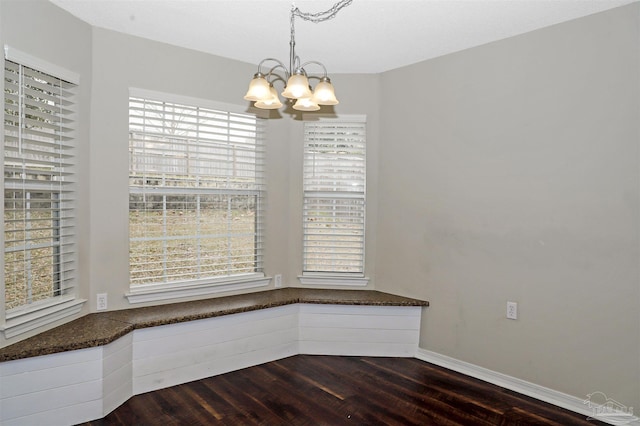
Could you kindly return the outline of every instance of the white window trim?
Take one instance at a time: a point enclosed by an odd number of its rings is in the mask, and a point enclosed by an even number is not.
[[[218,279],[193,280],[193,281],[168,284],[156,284],[138,285],[125,295],[131,304],[160,301],[195,296],[200,296],[232,291],[253,289],[263,287],[267,287],[271,281],[271,277],[267,277],[262,273],[255,273],[240,277],[222,277]]]
[[[233,277],[211,277],[195,280],[171,283],[154,283],[137,285],[133,287],[129,286],[129,291],[124,294],[130,304],[135,304],[161,301],[208,295],[232,291],[239,291],[267,287],[272,278],[266,276],[262,271]],[[187,105],[196,105],[200,107],[222,110],[233,113],[247,114],[246,107],[198,98],[138,88],[129,87],[129,97],[135,97]],[[264,118],[257,114],[258,118]]]
[[[348,274],[341,275],[331,274],[311,273],[307,272],[297,277],[302,285],[319,286],[327,286],[331,285],[342,286],[354,286],[363,287],[369,285],[369,278],[365,276],[348,276]]]
[[[73,315],[79,314],[86,299],[78,299],[73,296],[67,296],[53,301],[49,301],[42,303],[34,309],[35,304],[29,305],[28,310],[22,309],[14,312],[8,313],[5,323],[0,329],[3,333],[5,338],[8,339],[38,328]]]
[[[129,97],[143,98],[156,101],[173,103],[215,109],[233,113],[246,114],[253,114],[253,111],[248,112],[246,107],[239,105],[214,101],[207,99],[162,92],[132,87],[129,87]]]
[[[5,59],[6,59],[45,73],[79,86],[80,82],[80,75],[74,72],[21,51],[6,45],[4,45]]]
[[[0,330],[6,340],[19,335],[80,313],[87,299],[78,299],[76,295],[77,287],[74,291],[74,294],[56,298],[13,310],[7,312],[4,305],[4,281],[2,287],[3,295],[0,299],[2,305],[0,312],[4,313],[4,320]],[[21,64],[77,85],[81,84],[79,74],[4,44],[4,59]],[[4,126],[0,136],[0,142],[4,147]],[[4,245],[4,236],[0,237]]]

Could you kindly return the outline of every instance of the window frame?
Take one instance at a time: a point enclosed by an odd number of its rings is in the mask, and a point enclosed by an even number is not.
[[[4,271],[5,255],[1,261],[3,269],[1,274],[0,315],[0,330],[6,340],[22,334],[45,326],[68,317],[79,314],[86,300],[77,297],[77,286],[78,276],[76,272],[69,281],[70,285],[64,288],[64,294],[53,296],[46,299],[10,309],[6,309],[6,299],[5,295],[6,287]],[[79,97],[80,75],[74,72],[11,47],[5,44],[4,49],[4,60],[13,62],[74,85],[74,93],[69,99],[73,100],[73,112],[70,117],[75,123],[72,131],[67,134],[71,137],[71,144],[77,144]],[[73,250],[69,258],[73,264],[77,266],[77,239],[73,238],[72,246]],[[5,127],[3,119],[3,129],[0,133],[0,144],[5,147]],[[77,188],[74,184],[70,184],[73,199],[77,199]],[[5,189],[4,171],[0,177],[3,189]],[[4,78],[5,68],[3,64],[2,73],[3,90],[5,86]],[[5,245],[5,235],[3,231],[1,237],[3,248]],[[71,221],[73,227],[77,227],[77,217]],[[73,163],[69,169],[75,170],[77,163]],[[4,217],[5,208],[3,202],[2,211]],[[71,149],[75,154],[76,146]],[[5,100],[3,95],[3,105]],[[74,159],[78,158],[74,155]]]
[[[182,281],[157,282],[132,285],[130,279],[129,290],[125,295],[131,304],[151,302],[187,297],[203,296],[217,293],[258,288],[268,286],[271,278],[265,276],[263,269],[255,272],[224,276],[212,276]],[[138,98],[181,105],[196,108],[204,108],[231,113],[252,115],[259,120],[264,117],[253,113],[247,113],[246,109],[238,105],[227,104],[203,99],[136,88],[130,88],[127,100],[131,98]],[[264,221],[266,192],[264,188],[264,176],[262,176],[262,187],[259,191],[258,198]],[[264,148],[266,136],[266,121],[262,126],[262,132],[258,138],[261,139]],[[257,231],[259,234],[258,238],[264,239],[264,230],[261,226]],[[128,185],[128,195],[131,194],[131,187]],[[264,242],[261,254],[264,258]],[[130,261],[128,261],[129,271],[131,271]]]
[[[306,134],[305,126],[310,123],[326,122],[328,125],[340,123],[356,123],[363,126],[364,130],[364,144],[365,150],[363,170],[364,176],[364,180],[362,181],[363,189],[361,197],[363,206],[362,229],[361,271],[357,272],[319,271],[305,271],[305,240],[306,236],[304,223],[305,219],[305,201],[307,197],[305,187],[305,174],[304,158],[307,154],[307,143],[306,136],[303,136],[303,165],[302,188],[302,214],[303,218],[302,239],[302,259],[303,263],[302,267],[302,271],[298,278],[302,285],[319,286],[333,285],[338,286],[353,286],[360,287],[368,285],[369,279],[366,275],[366,221],[367,177],[367,169],[366,134],[367,122],[366,115],[321,115],[305,114],[303,117],[303,135]],[[355,195],[354,199],[360,198]]]

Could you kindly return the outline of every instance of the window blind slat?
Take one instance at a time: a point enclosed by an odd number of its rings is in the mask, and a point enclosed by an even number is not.
[[[25,128],[23,127],[20,133],[23,140],[28,141],[32,140],[36,142],[41,141],[51,141],[49,142],[58,141],[68,141],[73,140],[73,137],[62,134],[52,133],[42,131],[32,128]],[[16,127],[12,126],[8,126],[7,131],[13,131]],[[18,136],[17,134],[13,134],[9,133],[10,136]]]
[[[67,101],[60,104],[56,104],[44,103],[32,98],[24,97],[20,99],[17,91],[11,91],[11,87],[4,86],[7,91],[5,94],[5,106],[7,111],[15,111],[15,106],[19,104],[23,105],[25,115],[34,115],[39,116],[42,118],[55,118],[59,120],[64,123],[73,119],[71,117],[75,115],[75,111],[72,104]]]
[[[44,72],[27,66],[22,66],[23,73],[24,77],[30,80],[41,81],[39,82],[45,81],[54,86],[62,88],[72,92],[76,90],[77,85],[66,81],[62,79],[55,77]]]
[[[72,132],[72,128],[61,123],[57,123],[53,122],[52,117],[43,117],[39,114],[40,121],[33,118],[22,118],[21,121],[24,126],[31,126],[31,128],[37,128],[44,129],[44,133],[50,134],[54,136],[58,134]],[[15,128],[20,124],[17,116],[5,113],[5,124]],[[5,112],[9,112],[6,109]]]
[[[13,129],[15,128],[8,129],[5,126],[5,143],[10,146],[13,146],[17,144],[21,144],[25,146],[29,146],[33,145],[42,147],[48,150],[56,149],[61,150],[70,150],[74,149],[73,145],[69,144],[67,140],[53,139],[49,138],[45,140],[36,140],[27,138],[28,135],[22,134],[22,140],[19,139],[18,132]]]

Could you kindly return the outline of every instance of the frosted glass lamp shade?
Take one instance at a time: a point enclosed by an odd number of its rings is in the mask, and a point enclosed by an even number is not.
[[[265,109],[277,109],[283,106],[273,85],[270,85],[270,97],[267,99],[256,101],[254,105],[258,108]]]
[[[254,101],[258,101],[266,99],[270,97],[270,86],[269,82],[265,79],[263,75],[258,72],[251,81],[249,87],[248,91],[244,97],[245,100]]]
[[[286,86],[285,90],[282,92],[282,96],[291,99],[310,98],[312,94],[309,88],[309,83],[307,77],[303,74],[297,73],[291,75],[288,80]]]
[[[319,105],[336,105],[339,103],[335,95],[333,86],[328,78],[324,76],[318,84],[317,84],[313,94],[312,100]]]
[[[301,111],[316,111],[320,109],[320,106],[311,99],[311,97],[307,97],[309,98],[299,98],[293,106],[293,109]]]

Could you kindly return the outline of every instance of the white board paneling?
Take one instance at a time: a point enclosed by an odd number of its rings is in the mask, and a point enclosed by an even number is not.
[[[133,395],[224,373],[299,354],[359,355],[378,356],[414,356],[417,348],[421,311],[420,307],[398,307],[295,304],[137,330],[105,346],[0,363],[0,424],[5,425],[67,425],[102,418]]]
[[[2,378],[2,385],[0,388],[0,398],[5,399],[50,390],[55,391],[58,389],[71,385],[99,380],[101,379],[101,358],[90,361],[60,366],[47,369],[41,369],[30,372],[26,372],[4,376]]]
[[[359,315],[392,316],[415,316],[421,314],[422,307],[416,306],[383,306],[361,305],[318,304],[300,304],[300,312],[305,313],[345,314]]]
[[[272,317],[257,316],[253,321],[247,322],[244,316],[237,317],[238,322],[225,321],[225,327],[220,327],[215,318],[198,321],[197,327],[192,327],[190,322],[175,324],[173,328],[162,327],[168,332],[166,336],[162,336],[154,332],[154,338],[150,339],[145,335],[146,329],[134,331],[135,343],[134,360],[143,359],[157,355],[183,351],[187,348],[195,349],[201,347],[207,347],[212,345],[261,335],[272,330],[281,330],[297,323],[297,312],[280,315],[284,312],[277,311]],[[209,328],[202,328],[203,323],[209,325]]]
[[[100,359],[102,355],[102,347],[97,347],[57,353],[42,356],[26,358],[12,361],[0,362],[0,377],[27,372],[33,372],[39,370],[44,370],[56,367],[80,363]]]
[[[134,377],[134,394],[139,394],[150,391],[172,386],[206,377],[210,377],[241,369],[298,354],[297,347],[298,349],[297,341],[284,344],[263,348],[262,349],[243,353],[238,353],[223,357],[212,359],[207,362],[189,365],[179,368],[161,371],[156,373],[138,377]]]
[[[414,357],[416,352],[416,344],[410,343],[399,344],[379,343],[355,342],[316,341],[315,341],[299,341],[299,349],[301,354],[316,355],[355,356],[373,356],[404,357]]]
[[[223,358],[246,352],[256,351],[264,347],[276,346],[287,343],[295,342],[297,337],[297,328],[290,328],[285,330],[277,330],[256,336],[250,336],[230,341],[221,342],[195,348],[185,346],[180,352],[173,351],[166,353],[159,351],[152,356],[138,359],[133,362],[135,378],[149,374],[178,369],[208,362],[213,359]]]
[[[133,394],[133,369],[132,365],[133,343],[133,335],[130,333],[104,347],[103,378],[102,388],[103,386],[102,414],[103,416],[107,414],[129,399]]]
[[[159,326],[138,329],[134,331],[136,344],[145,340],[151,340],[157,338],[164,338],[173,335],[179,336],[183,330],[174,326],[178,325],[188,325],[190,331],[205,330],[215,328],[225,328],[232,324],[250,323],[259,320],[276,316],[276,312],[281,315],[285,315],[298,312],[298,305],[286,305],[284,306],[250,311],[227,315],[195,320]]]
[[[93,420],[102,416],[100,413],[102,405],[100,399],[76,405],[62,407],[48,411],[35,413],[27,416],[7,420],[0,423],[4,426],[66,426]]]
[[[280,356],[289,356],[297,353],[298,328],[297,306],[293,305],[225,316],[222,328],[217,318],[177,324],[170,326],[163,326],[161,332],[153,329],[151,339],[147,329],[134,331],[133,390],[134,394],[145,392],[242,368],[276,359]]]
[[[396,329],[392,330],[370,329],[334,328],[310,327],[304,327],[303,340],[309,340],[341,342],[383,343],[392,344],[398,343],[417,342],[419,338],[419,330],[406,330]]]
[[[398,356],[407,357],[414,356],[418,347],[421,312],[420,307],[387,307],[328,305],[302,305],[300,312],[299,351],[305,354],[381,356]]]
[[[9,420],[39,413],[46,413],[55,411],[63,407],[68,407],[102,400],[102,391],[101,380],[93,380],[95,381],[83,382],[66,386],[62,386],[52,390],[48,390],[2,399],[0,402],[0,412],[2,412],[3,419]]]

